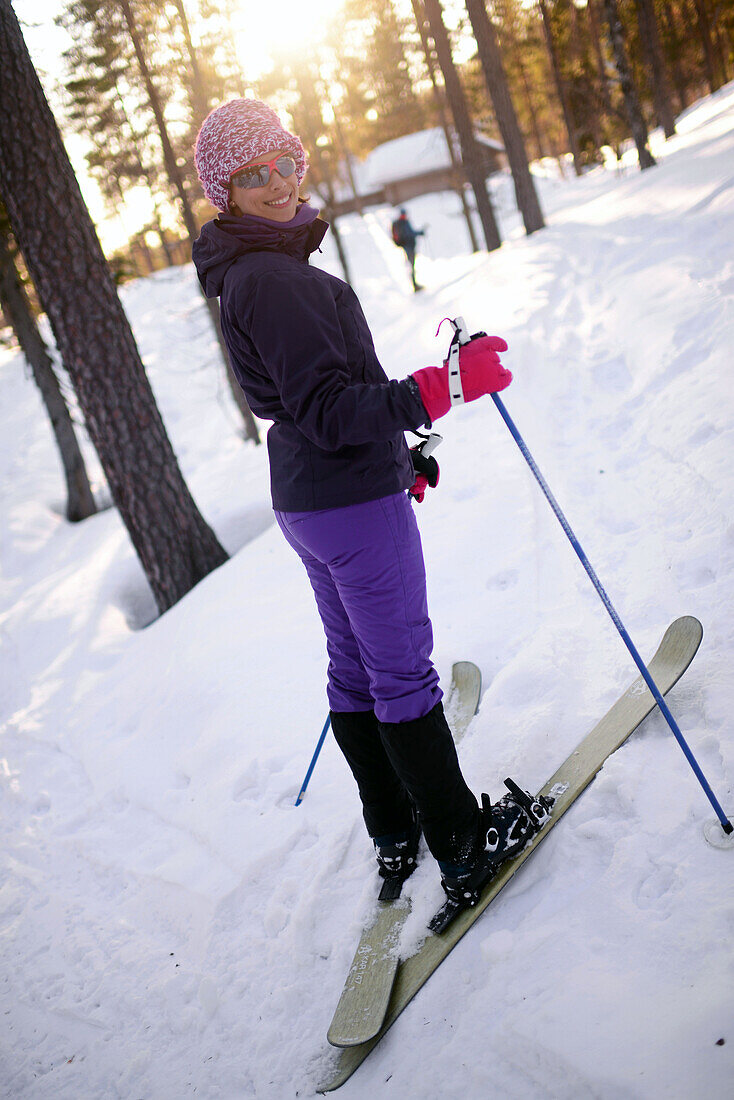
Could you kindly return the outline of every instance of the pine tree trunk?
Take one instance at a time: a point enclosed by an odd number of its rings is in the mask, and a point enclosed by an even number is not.
[[[728,49],[724,41],[724,35],[719,16],[720,14],[720,5],[715,2],[713,14],[714,34],[715,46],[718,60],[720,76],[723,84],[728,83]]]
[[[482,155],[475,138],[473,125],[462,86],[453,59],[449,37],[444,24],[440,0],[424,0],[425,9],[435,46],[439,65],[443,74],[447,95],[461,147],[464,170],[474,192],[478,212],[488,252],[501,246],[501,240],[487,188],[485,171],[482,162]]]
[[[654,166],[656,162],[648,147],[648,133],[627,55],[622,27],[616,0],[603,0],[616,67],[618,72],[630,129],[638,151],[640,168],[644,169]]]
[[[200,123],[207,115],[209,111],[209,101],[205,84],[191,36],[190,27],[184,5],[183,0],[172,0],[177,10],[185,41],[192,73],[192,82],[194,102],[192,106],[196,117]]]
[[[676,133],[674,116],[670,100],[669,83],[665,65],[657,20],[652,0],[635,0],[637,10],[640,35],[650,71],[656,116],[659,124],[663,129],[667,140]]]
[[[478,48],[487,88],[492,102],[512,173],[517,203],[528,235],[544,227],[544,222],[535,188],[529,168],[525,145],[512,101],[497,39],[493,25],[490,20],[483,0],[465,0]]]
[[[576,175],[581,177],[582,171],[580,152],[576,132],[576,126],[571,111],[564,79],[562,75],[560,64],[545,0],[538,0],[543,23],[545,39],[557,93],[561,107]]]
[[[158,208],[154,200],[154,211],[153,218],[155,226],[166,260],[166,264],[169,268],[174,266],[174,258],[168,240],[166,232],[161,222]]]
[[[704,0],[693,0],[697,18],[697,28],[703,51],[705,68],[710,91],[712,93],[722,86],[718,75],[711,33],[711,25]]]
[[[97,511],[82,455],[68,408],[65,401],[49,355],[39,332],[26,294],[22,286],[6,237],[0,233],[0,306],[13,327],[21,349],[30,367],[51,423],[65,478],[67,493],[66,517],[73,522],[83,520]]]
[[[667,53],[671,66],[672,77],[681,113],[688,107],[688,94],[685,80],[681,66],[678,59],[680,51],[680,41],[670,3],[664,2],[662,6],[663,15],[669,46]]]
[[[423,0],[412,0],[412,5],[429,75],[431,80],[434,100],[445,136],[455,184],[455,189],[460,201],[470,240],[473,253],[479,251],[479,245],[470,208],[466,198],[464,181],[465,176],[454,148],[454,141],[448,120],[444,95],[438,85],[436,78],[436,67],[426,30],[427,19],[423,5]]]
[[[334,126],[337,139],[339,146],[339,151],[347,172],[354,202],[355,211],[362,217],[364,216],[364,209],[353,167],[354,158],[346,138],[338,116],[338,111],[332,108],[334,112]]]
[[[55,336],[57,347],[75,388],[92,442],[95,446],[112,493],[161,611],[170,607],[228,557],[192,500],[167,436],[126,317],[55,122],[42,91],[9,0],[0,0],[0,55],[4,59],[0,87],[0,192],[6,200],[12,228]]]
[[[539,117],[526,67],[523,60],[523,48],[518,43],[518,39],[503,13],[503,20],[500,32],[500,47],[504,52],[506,56],[512,56],[513,62],[517,66],[520,78],[525,105],[530,119],[530,127],[536,151],[536,159],[542,159],[548,155]]]
[[[352,285],[351,276],[348,259],[336,218],[330,215],[329,210],[329,202],[327,197],[327,202],[325,210],[326,217],[330,224],[330,228],[342,269],[345,281],[348,285]],[[331,193],[333,197],[333,189]]]
[[[137,234],[136,243],[145,264],[148,274],[154,274],[156,269],[154,260],[145,238],[145,231]]]
[[[118,0],[124,16],[145,86],[150,106],[155,118],[162,148],[166,172],[178,195],[185,226],[192,246],[199,234],[183,180],[170,139],[159,96],[152,77],[134,15],[128,0]],[[245,438],[260,442],[257,426],[243,393],[233,374],[219,319],[219,302],[214,299],[205,299],[221,351],[229,386],[243,418],[245,429]]]
[[[311,170],[316,181],[316,186],[321,188],[325,219],[329,222],[331,231],[346,283],[352,285],[348,259],[336,218],[333,212],[336,204],[334,184],[326,158],[322,156],[318,143],[318,138],[322,120],[321,105],[317,89],[317,83],[312,74],[300,67],[293,71],[300,99],[300,116],[296,118],[298,132],[302,135],[309,150]]]
[[[606,115],[610,118],[615,114],[610,93],[605,60],[602,45],[598,14],[596,6],[598,0],[588,0],[587,4],[588,22],[598,73],[601,101]]]
[[[586,112],[586,119],[584,124],[593,140],[594,149],[598,150],[606,143],[601,115],[598,107],[602,101],[594,81],[590,77],[587,71],[587,51],[581,19],[578,7],[573,2],[568,6],[570,28],[569,55],[572,70],[578,74],[577,82],[580,86],[582,78],[585,86],[584,97],[588,99],[590,103],[594,103],[594,107]]]

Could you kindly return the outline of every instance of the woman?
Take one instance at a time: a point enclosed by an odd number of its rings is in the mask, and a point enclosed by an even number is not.
[[[463,905],[474,904],[497,863],[522,847],[538,826],[527,797],[508,795],[491,808],[485,795],[481,811],[463,778],[441,702],[442,694],[431,658],[432,636],[420,539],[407,491],[417,481],[403,432],[431,423],[450,409],[447,367],[426,367],[402,381],[388,380],[376,357],[371,335],[354,291],[345,283],[308,262],[329,228],[298,194],[307,166],[301,140],[284,129],[274,111],[261,101],[240,98],[214,109],[203,124],[196,143],[196,166],[205,195],[222,213],[204,227],[192,254],[206,295],[220,297],[222,328],[234,372],[255,415],[273,421],[268,437],[272,497],[277,523],[307,569],[325,630],[329,655],[328,694],[334,735],[357,782],[367,829],[374,843],[383,884],[382,897],[395,896],[414,867],[421,829],[440,867],[445,893]],[[460,350],[460,367],[466,401],[506,387],[513,376],[501,366],[497,352],[507,349],[502,339],[482,336]]]

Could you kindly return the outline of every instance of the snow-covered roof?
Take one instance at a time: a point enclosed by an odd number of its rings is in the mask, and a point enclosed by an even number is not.
[[[369,187],[379,187],[385,184],[450,166],[451,161],[445,131],[440,127],[435,127],[395,139],[378,146],[365,158],[364,165],[366,181]],[[476,140],[483,145],[496,151],[504,151],[502,144],[487,137],[475,130]]]

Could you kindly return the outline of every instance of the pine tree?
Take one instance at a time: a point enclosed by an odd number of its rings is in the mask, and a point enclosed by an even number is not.
[[[459,75],[454,61],[449,37],[443,19],[443,13],[440,0],[424,0],[424,5],[441,70],[444,78],[445,87],[461,149],[464,169],[474,192],[478,212],[488,251],[500,247],[501,241],[490,197],[487,189],[485,171],[482,164],[482,156],[475,137],[474,129]]]
[[[494,28],[490,20],[483,0],[465,0],[477,43],[488,91],[491,99],[512,173],[518,207],[521,212],[527,235],[545,226],[534,184],[530,173],[524,140],[518,123]]]
[[[653,0],[635,0],[638,17],[639,31],[646,57],[658,123],[662,126],[666,138],[672,137],[676,133],[674,116],[671,104],[668,77],[664,60],[658,24]]]
[[[190,56],[179,47],[185,36],[182,23],[171,27],[166,5],[147,4],[141,15],[129,0],[71,0],[62,22],[75,41],[65,56],[73,74],[66,83],[72,122],[93,144],[86,158],[111,206],[119,208],[128,187],[146,183],[153,197],[153,217],[165,254],[167,247],[156,196],[162,191],[183,222],[191,245],[200,232],[193,209],[193,196],[200,192],[192,162],[194,140],[206,102],[206,80],[200,67],[193,75]],[[229,388],[242,416],[245,437],[259,443],[257,426],[243,394],[232,373],[220,326],[217,300],[205,299],[222,357]],[[174,135],[166,114],[176,106],[185,122]],[[148,43],[154,38],[166,64],[153,63],[148,56]],[[144,256],[147,271],[147,246],[138,233],[131,246]],[[174,18],[181,20],[182,3]]]
[[[67,519],[73,522],[80,521],[95,513],[97,509],[71,415],[65,400],[49,354],[40,333],[16,264],[9,225],[4,209],[0,205],[0,307],[12,326],[40,393],[51,424],[65,479],[67,499],[65,512]]]
[[[438,65],[431,45],[429,28],[422,0],[411,0],[425,61],[426,68],[429,74],[435,108],[444,134],[451,164],[454,189],[458,194],[473,253],[479,251],[479,245],[471,212],[465,192],[465,175],[459,158],[456,153],[454,135],[451,129],[444,87],[437,80]]]
[[[55,336],[57,347],[69,372],[91,438],[99,456],[113,496],[151,586],[159,611],[167,610],[228,556],[200,514],[184,481],[154,399],[134,339],[55,122],[30,59],[10,0],[0,0],[0,54],[3,58],[3,76],[0,82],[0,191],[5,199],[14,233]]]
[[[573,115],[567,84],[562,71],[560,54],[555,41],[550,14],[546,0],[538,0],[543,22],[545,38],[558,99],[561,106],[575,172],[579,177],[582,173],[581,151],[578,140],[576,120]]]
[[[351,274],[348,257],[344,246],[336,213],[337,197],[337,184],[340,177],[342,150],[323,118],[327,101],[321,67],[327,63],[324,48],[313,47],[309,56],[293,61],[277,59],[272,73],[262,78],[258,84],[258,92],[266,101],[286,92],[294,126],[308,152],[309,166],[308,188],[315,190],[322,202],[324,217],[328,220],[345,281],[351,285]]]
[[[349,124],[350,139],[356,153],[361,156],[384,142],[420,130],[433,121],[432,114],[415,91],[407,21],[396,12],[393,0],[348,0],[325,36],[329,45],[339,58],[338,81],[344,91],[341,107],[343,125]]]
[[[163,153],[166,172],[177,194],[184,223],[192,246],[199,233],[182,172],[179,167],[169,134],[162,103],[146,53],[140,26],[129,0],[117,0],[121,8],[146,90],[149,105],[154,115]],[[243,394],[233,374],[221,327],[218,301],[213,298],[204,298],[219,343],[231,392],[243,418],[246,437],[259,444],[259,434],[254,418]]]
[[[634,82],[625,44],[624,33],[616,0],[603,0],[613,52],[631,132],[637,148],[640,168],[644,169],[654,166],[656,162],[648,147],[648,132],[640,104],[638,91]]]

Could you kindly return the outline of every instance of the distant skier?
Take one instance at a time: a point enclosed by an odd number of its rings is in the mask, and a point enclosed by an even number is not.
[[[421,489],[403,433],[435,420],[451,409],[447,365],[424,367],[402,381],[389,381],[378,360],[366,320],[351,286],[308,262],[329,228],[298,191],[306,170],[305,149],[264,102],[240,98],[217,107],[203,123],[196,142],[196,168],[206,196],[222,213],[204,226],[192,253],[205,294],[220,297],[222,329],[234,372],[255,415],[275,422],[267,435],[274,514],[284,536],[305,564],[324,626],[330,660],[327,689],[334,735],[355,777],[385,887],[398,885],[414,870],[421,829],[440,867],[445,892],[469,904],[497,865],[524,845],[539,826],[522,803],[507,794],[495,806],[479,805],[464,780],[442,705],[438,675],[431,660],[432,636],[420,535],[406,489]],[[513,379],[498,357],[507,346],[502,338],[481,336],[460,349],[458,365],[467,402],[507,387]],[[282,669],[293,690],[297,690],[297,669]]]
[[[410,266],[411,276],[414,291],[419,291],[424,288],[416,282],[415,270],[416,248],[417,238],[424,235],[424,230],[416,230],[410,222],[405,208],[401,208],[398,217],[392,223],[392,235],[394,243],[404,250]]]

